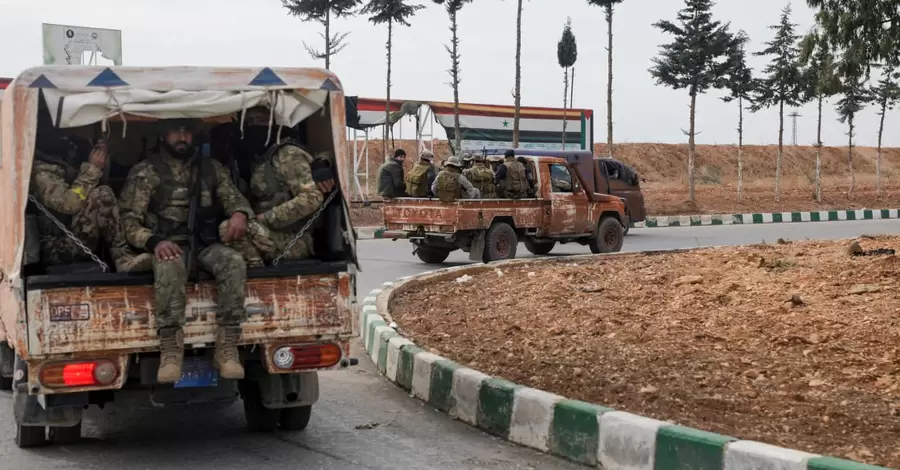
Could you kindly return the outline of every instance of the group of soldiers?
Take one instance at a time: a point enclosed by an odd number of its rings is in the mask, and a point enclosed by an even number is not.
[[[335,184],[328,153],[314,156],[297,140],[286,139],[269,146],[268,110],[256,108],[248,110],[239,158],[253,158],[253,167],[246,195],[239,189],[229,169],[217,160],[198,154],[195,138],[197,121],[189,119],[164,119],[158,122],[158,150],[131,168],[118,199],[111,187],[99,184],[109,162],[107,145],[101,140],[92,148],[86,162],[80,163],[74,143],[46,120],[39,124],[30,194],[40,210],[38,217],[42,264],[53,265],[90,261],[103,239],[118,272],[154,272],[154,314],[162,353],[157,378],[159,383],[174,383],[180,379],[183,359],[188,257],[195,259],[199,268],[214,276],[217,286],[215,365],[224,379],[240,379],[245,376],[237,348],[246,314],[244,306],[247,267],[261,266],[276,259],[303,259],[314,255],[312,234],[299,232],[318,211]],[[193,228],[189,230],[191,200],[198,201]],[[191,237],[195,238],[196,253],[190,253]]]
[[[393,157],[383,164],[379,170],[377,186],[379,195],[387,199],[402,197],[437,198],[443,202],[452,202],[466,197],[473,199],[492,199],[497,198],[520,199],[534,196],[535,186],[535,179],[531,168],[523,157],[516,158],[513,150],[506,150],[503,157],[465,154],[462,160],[454,156],[444,161],[440,170],[434,165],[434,154],[427,150],[422,151],[419,160],[405,177],[403,165],[407,154],[403,149],[396,149]]]

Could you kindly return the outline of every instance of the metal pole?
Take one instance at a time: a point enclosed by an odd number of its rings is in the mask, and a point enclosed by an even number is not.
[[[364,156],[365,164],[366,190],[367,197],[370,191],[369,182],[369,158],[368,141],[369,143],[368,134],[368,130],[366,130],[365,133]]]

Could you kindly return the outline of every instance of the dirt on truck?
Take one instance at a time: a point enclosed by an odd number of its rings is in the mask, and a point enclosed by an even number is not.
[[[617,252],[622,249],[627,207],[621,198],[592,191],[579,172],[563,158],[540,156],[527,156],[526,161],[535,176],[535,197],[520,199],[463,199],[453,202],[443,203],[437,199],[417,198],[397,198],[384,202],[383,209],[385,227],[384,238],[409,240],[414,246],[414,252],[424,263],[443,263],[452,251],[459,249],[468,252],[470,259],[488,262],[515,258],[518,244],[521,240],[532,254],[546,255],[559,243],[577,243],[589,246],[593,253]]]
[[[346,368],[356,363],[350,356],[350,340],[359,334],[354,309],[357,265],[354,234],[349,219],[349,161],[346,154],[344,97],[338,78],[326,70],[306,68],[121,67],[51,66],[29,69],[17,77],[5,91],[0,118],[0,198],[7,202],[0,206],[0,367],[3,385],[13,389],[17,445],[27,447],[53,442],[71,442],[80,436],[82,410],[90,405],[104,405],[124,391],[146,393],[149,405],[164,406],[242,399],[249,430],[304,429],[319,395],[317,371]],[[160,359],[160,340],[155,323],[153,272],[116,272],[108,246],[85,250],[84,262],[52,265],[41,259],[39,214],[55,216],[29,195],[36,141],[50,125],[65,136],[76,159],[88,156],[77,143],[103,137],[110,152],[102,183],[119,195],[130,169],[153,152],[159,120],[190,117],[198,121],[194,141],[198,155],[219,160],[235,180],[249,181],[252,156],[236,152],[230,142],[242,136],[243,116],[250,107],[263,107],[271,111],[270,145],[289,131],[314,155],[327,155],[338,185],[300,231],[311,230],[315,256],[297,261],[279,260],[247,269],[245,310],[247,314],[238,343],[244,379],[223,379],[211,364],[216,328],[216,285],[211,275],[200,270],[186,286],[183,376],[173,384],[162,384],[155,380]],[[207,221],[193,212],[194,230]]]

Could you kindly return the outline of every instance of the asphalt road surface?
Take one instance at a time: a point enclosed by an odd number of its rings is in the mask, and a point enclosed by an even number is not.
[[[78,445],[22,450],[15,447],[10,393],[0,392],[0,468],[55,469],[152,469],[177,468],[208,469],[389,469],[555,469],[568,470],[582,467],[501,441],[427,408],[376,374],[359,346],[354,352],[361,364],[349,371],[322,373],[320,402],[314,406],[311,424],[305,432],[253,435],[245,432],[241,402],[225,405],[156,410],[141,402],[118,402],[100,410],[95,407],[87,411],[84,427],[85,440]],[[792,240],[845,238],[865,234],[900,233],[900,221],[849,222],[636,229],[626,239],[624,251],[654,250],[755,243],[783,238]],[[360,299],[382,282],[436,268],[422,263],[412,254],[408,241],[368,240],[359,242],[362,270],[359,280]],[[578,245],[561,245],[553,254],[589,254],[589,249]],[[456,252],[448,259],[447,266],[469,263],[466,253]],[[530,256],[521,245],[518,257]]]

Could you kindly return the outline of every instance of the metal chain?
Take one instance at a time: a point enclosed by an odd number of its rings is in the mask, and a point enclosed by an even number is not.
[[[42,212],[68,237],[86,254],[90,256],[92,260],[99,264],[104,272],[108,272],[110,267],[97,256],[74,234],[63,224],[47,209],[39,202],[36,199],[32,194],[28,196],[29,201],[33,202],[38,209]]]
[[[301,229],[290,241],[284,249],[273,261],[273,266],[277,266],[279,262],[305,233],[334,198],[338,192],[335,188],[311,217]]]

